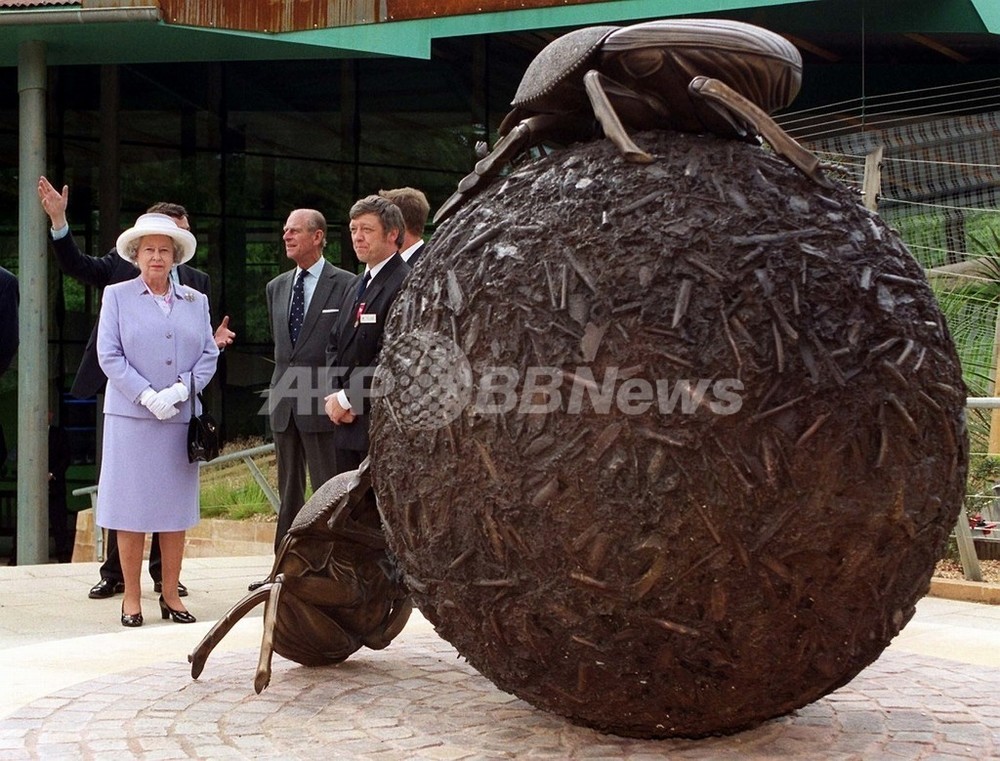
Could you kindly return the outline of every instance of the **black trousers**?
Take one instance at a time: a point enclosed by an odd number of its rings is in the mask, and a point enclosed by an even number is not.
[[[341,449],[336,449],[337,469],[338,474],[358,469],[369,453],[366,451],[350,449]]]
[[[117,531],[108,528],[106,536],[106,559],[99,569],[101,578],[114,583],[123,583],[123,577],[117,539]],[[158,534],[153,532],[152,536],[148,567],[150,576],[154,582],[162,582],[162,565]]]
[[[273,431],[280,504],[274,546],[276,550],[305,503],[306,471],[314,492],[339,472],[335,458],[335,450],[333,446],[334,431],[312,432],[300,431],[293,416],[283,432]]]

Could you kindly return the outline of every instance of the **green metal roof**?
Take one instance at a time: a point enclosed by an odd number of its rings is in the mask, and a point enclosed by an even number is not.
[[[152,6],[140,20],[117,21],[115,10],[126,12],[128,8],[89,11],[72,2],[59,6],[0,8],[0,66],[16,66],[19,43],[35,39],[46,43],[46,61],[51,65],[221,60],[251,60],[389,56],[429,59],[432,39],[583,26],[605,23],[626,23],[646,19],[705,14],[731,16],[767,26],[795,28],[821,34],[856,25],[862,9],[869,29],[880,32],[959,33],[1000,33],[1000,0],[887,0],[865,3],[860,0],[625,0],[614,2],[562,5],[545,8],[369,24],[273,34],[166,24]]]
[[[51,65],[215,60],[254,60],[347,57],[381,55],[429,59],[432,39],[437,38],[588,25],[618,21],[707,13],[785,4],[790,0],[681,0],[669,3],[663,0],[626,0],[622,2],[595,3],[405,21],[376,23],[285,33],[262,33],[169,24],[148,14],[145,20],[116,21],[115,9],[96,11],[80,9],[78,4],[0,10],[0,66],[16,66],[18,44],[28,40],[41,40],[47,44],[47,60]]]
[[[995,0],[970,0],[976,12],[985,24],[986,30],[994,34],[1000,34],[1000,3]]]

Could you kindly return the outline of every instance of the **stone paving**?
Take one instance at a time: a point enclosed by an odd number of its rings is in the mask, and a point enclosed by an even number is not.
[[[152,590],[143,595],[149,618],[140,629],[122,629],[117,620],[121,597],[89,601],[85,593],[96,578],[96,563],[0,568],[0,760],[255,759],[469,760],[492,759],[774,759],[843,760],[1000,758],[1000,606],[927,597],[918,603],[916,615],[880,658],[843,688],[795,712],[739,734],[695,740],[643,741],[598,733],[541,710],[497,689],[468,665],[416,611],[402,633],[383,651],[362,650],[338,666],[306,668],[275,655],[271,685],[257,696],[252,688],[261,634],[260,608],[238,623],[211,655],[199,680],[192,680],[185,658],[215,620],[245,593],[247,581],[261,577],[271,565],[271,557],[195,558],[184,563],[189,606],[200,618],[188,627],[158,620]]]
[[[785,717],[736,735],[698,740],[645,741],[606,735],[575,725],[502,692],[466,664],[448,644],[426,629],[404,635],[384,651],[363,650],[338,666],[307,668],[275,656],[271,685],[258,696],[251,686],[258,653],[252,650],[213,654],[199,680],[191,680],[187,663],[166,662],[86,681],[32,702],[0,722],[0,758],[16,761],[20,759],[317,759],[623,759],[979,759],[1000,757],[1000,670],[889,651],[845,687]]]

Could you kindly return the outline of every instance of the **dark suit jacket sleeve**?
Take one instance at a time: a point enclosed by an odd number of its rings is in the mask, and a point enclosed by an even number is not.
[[[211,303],[210,282],[210,278],[208,274],[186,264],[181,264],[178,268],[178,274],[181,284],[188,286],[206,295]]]
[[[376,322],[355,324],[356,315],[348,314],[338,324],[338,345],[336,349],[337,364],[343,368],[339,388],[345,389],[353,411],[362,410],[367,419],[371,406],[371,387],[383,344],[385,324],[392,306],[410,270],[406,263],[397,254],[377,276],[377,280],[384,278],[377,292],[372,294],[373,283],[366,295],[369,299],[365,307],[365,314],[376,316]],[[330,372],[331,377],[337,382],[336,373]]]
[[[385,327],[391,308],[397,297],[410,271],[410,267],[397,254],[398,264],[390,280],[384,293],[380,295],[378,307],[379,311],[379,327],[374,349],[370,355],[364,356],[363,360],[368,367],[362,375],[363,387],[363,413],[369,421],[372,403],[371,389],[374,378],[374,369],[378,364],[381,356],[385,335]]]
[[[339,314],[330,331],[325,352],[328,371],[329,392],[336,392],[344,388],[344,368],[339,355],[339,342],[342,334],[355,317],[351,313],[354,301],[354,296],[363,275],[357,275],[345,282],[341,298]]]
[[[127,264],[116,252],[112,251],[101,257],[93,257],[82,253],[73,239],[72,233],[68,233],[65,237],[51,241],[58,265],[63,272],[84,283],[98,288],[102,288],[110,283],[115,282],[114,273],[120,262]]]
[[[274,356],[275,366],[272,375],[269,404],[272,429],[278,432],[285,430],[288,420],[293,416],[299,431],[310,433],[331,433],[334,427],[324,411],[323,399],[328,392],[325,368],[326,350],[330,334],[336,324],[339,313],[338,308],[344,297],[344,284],[354,278],[349,273],[326,263],[310,302],[296,344],[292,344],[288,332],[288,315],[290,295],[295,272],[290,270],[269,281],[266,290],[269,318],[274,344]],[[293,395],[301,396],[302,389],[308,389],[308,410],[297,402]]]
[[[19,302],[19,292],[17,280],[13,274],[0,267],[0,376],[6,371],[12,361],[17,349],[19,340],[18,306]]]
[[[417,263],[421,258],[426,247],[426,243],[421,243],[419,247],[414,250],[407,262],[408,266],[412,269]]]

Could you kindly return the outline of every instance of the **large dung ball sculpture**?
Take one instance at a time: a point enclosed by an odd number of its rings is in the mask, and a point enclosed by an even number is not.
[[[967,465],[963,383],[952,341],[924,276],[894,232],[843,187],[822,188],[782,159],[756,146],[714,136],[660,131],[632,136],[656,161],[639,166],[625,162],[610,141],[599,140],[554,153],[495,180],[439,227],[393,310],[384,347],[372,431],[373,478],[388,538],[419,609],[473,666],[504,690],[578,723],[632,737],[696,736],[738,731],[800,707],[845,684],[875,659],[912,616],[959,511]]]

